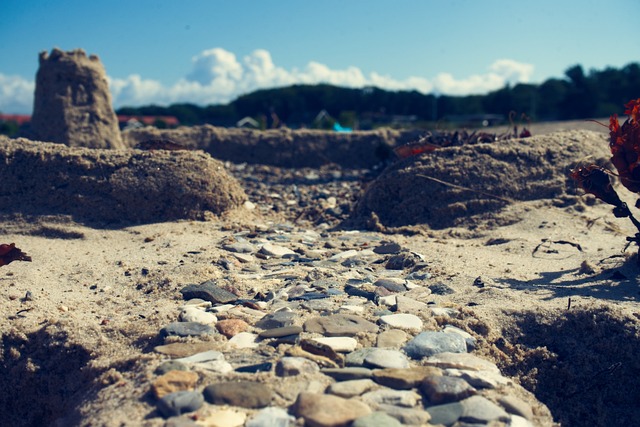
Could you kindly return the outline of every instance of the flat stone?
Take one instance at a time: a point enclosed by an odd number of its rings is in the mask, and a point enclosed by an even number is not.
[[[433,294],[438,295],[449,295],[455,293],[455,292],[452,288],[447,285],[443,283],[434,283],[436,284],[429,285],[429,288]]]
[[[379,245],[373,249],[374,253],[383,255],[386,254],[396,254],[401,251],[402,247],[401,245],[395,242],[384,242]]]
[[[187,343],[177,342],[169,344],[154,347],[154,351],[172,357],[186,357],[198,353],[214,349],[218,344],[211,342],[197,342]]]
[[[246,414],[230,409],[215,409],[206,413],[206,416],[198,416],[198,425],[203,425],[209,427],[240,427],[245,426]]]
[[[476,339],[472,335],[465,331],[457,327],[451,325],[447,325],[443,328],[443,332],[448,333],[455,333],[461,335],[465,340],[467,344],[467,351],[473,351],[476,347]]]
[[[355,380],[336,382],[330,385],[327,389],[327,393],[339,396],[345,398],[349,398],[360,395],[377,387],[376,383],[370,379],[358,379],[360,380]]]
[[[173,336],[184,337],[194,336],[215,335],[217,331],[212,326],[194,322],[173,322],[161,329],[160,334],[163,337]]]
[[[398,295],[396,299],[396,308],[399,313],[411,313],[411,314],[427,312],[429,308],[427,304],[408,297],[402,295]]]
[[[372,374],[372,370],[366,368],[358,367],[348,367],[346,368],[329,368],[321,369],[321,373],[331,377],[338,381],[346,381],[351,380],[371,378]]]
[[[288,336],[293,335],[299,335],[303,331],[302,327],[298,326],[287,326],[283,327],[276,328],[268,329],[259,333],[258,336],[262,338],[279,338]]]
[[[371,347],[366,347],[354,351],[346,355],[345,362],[347,366],[363,366],[365,362],[365,358],[375,350]]]
[[[512,384],[512,380],[501,375],[500,371],[492,370],[464,370],[449,368],[445,370],[445,374],[449,376],[462,378],[475,388],[486,388],[493,389],[502,386]]]
[[[183,322],[195,322],[209,325],[212,324],[216,324],[217,318],[213,313],[207,312],[199,308],[191,306],[187,306],[182,308],[179,316],[179,320]]]
[[[460,378],[439,375],[426,377],[421,384],[420,389],[423,394],[428,400],[431,405],[455,402],[476,394],[477,390],[464,380]]]
[[[430,307],[433,316],[455,317],[458,313],[458,310],[450,308],[444,307]]]
[[[509,420],[509,414],[499,406],[482,396],[476,395],[477,396],[472,396],[459,402],[462,405],[463,411],[460,421],[470,423],[479,423],[486,424],[491,421],[496,420],[505,422]]]
[[[460,419],[464,412],[463,405],[459,402],[453,402],[453,403],[431,406],[427,407],[426,410],[430,415],[430,423],[436,425],[443,425],[450,426]]]
[[[472,354],[459,352],[441,352],[430,357],[424,361],[425,364],[431,366],[436,366],[444,369],[449,368],[465,370],[488,371],[500,372],[495,364]]]
[[[229,339],[229,344],[237,348],[256,348],[260,345],[257,341],[258,335],[252,333],[246,332],[241,332]]]
[[[355,350],[357,346],[358,342],[356,339],[349,337],[325,337],[321,338],[313,338],[312,340],[328,346],[334,351],[337,352],[347,353]]]
[[[409,361],[403,353],[397,350],[387,349],[373,348],[373,351],[364,358],[364,367],[383,368],[408,368],[410,365]]]
[[[380,389],[365,393],[361,396],[361,400],[369,406],[369,407],[377,409],[379,405],[389,405],[407,407],[411,408],[417,405],[420,400],[420,395],[413,391],[409,390],[402,390]]]
[[[292,257],[298,256],[298,254],[290,249],[282,246],[277,245],[267,242],[262,245],[260,252],[265,255],[277,258]]]
[[[157,407],[159,412],[166,418],[198,410],[204,402],[204,399],[202,393],[193,391],[179,391],[165,395],[157,401]]]
[[[239,298],[234,294],[218,286],[213,280],[209,280],[198,285],[194,284],[188,285],[181,289],[182,294],[184,299],[199,298],[217,304],[223,304],[236,301]]]
[[[419,386],[427,376],[442,375],[442,371],[439,368],[423,366],[417,366],[404,369],[389,369],[373,370],[373,380],[377,383],[390,388],[404,390],[415,388]]]
[[[194,369],[214,372],[217,373],[222,373],[222,374],[231,372],[234,370],[231,364],[224,360],[212,360],[204,362],[196,363],[191,365],[193,370]]]
[[[247,373],[270,372],[273,367],[273,362],[266,362],[262,363],[255,364],[242,366],[235,369],[235,372],[242,373]]]
[[[327,336],[353,336],[363,332],[378,332],[378,326],[358,316],[346,314],[336,314],[328,316],[311,318],[304,323],[303,327],[306,332],[317,333]]]
[[[276,407],[267,407],[257,412],[253,418],[246,422],[245,427],[295,427],[295,418],[292,416],[284,409]]]
[[[404,347],[405,352],[412,358],[419,359],[432,356],[443,352],[464,353],[467,349],[465,340],[460,335],[441,332],[422,332],[407,343]]]
[[[278,362],[275,369],[276,375],[283,377],[294,376],[302,374],[313,374],[319,372],[320,369],[316,363],[308,359],[301,357],[283,357]]]
[[[359,418],[355,419],[349,427],[369,427],[373,426],[378,427],[401,427],[402,425],[398,420],[390,416],[383,412],[374,412],[370,414]]]
[[[397,406],[382,404],[378,406],[377,410],[385,413],[401,422],[403,425],[416,426],[421,426],[432,425],[428,424],[432,416],[426,411],[419,409],[399,407]]]
[[[254,262],[255,261],[255,257],[253,255],[241,253],[234,253],[233,256],[235,258],[240,262],[245,264],[249,264]]]
[[[170,371],[159,377],[152,383],[151,390],[156,398],[161,398],[166,395],[177,391],[190,390],[194,390],[199,377],[197,373],[188,371],[174,370],[176,371]]]
[[[408,337],[407,333],[405,331],[398,329],[391,329],[380,332],[377,337],[376,346],[380,348],[398,348],[401,346],[407,341]]]
[[[219,405],[228,405],[254,409],[268,406],[272,399],[273,394],[271,390],[262,383],[243,381],[238,382],[225,382],[213,384],[204,388],[203,393],[204,397],[209,403]]]
[[[184,363],[186,364],[193,363],[197,363],[208,362],[214,360],[224,360],[224,356],[221,352],[214,350],[208,350],[208,351],[197,353],[183,358],[175,359],[176,362]]]
[[[263,317],[257,322],[255,324],[256,327],[267,330],[292,326],[294,322],[298,315],[291,311],[285,311],[283,310],[268,314]]]
[[[410,268],[416,265],[416,263],[420,261],[419,257],[409,252],[405,252],[392,256],[387,262],[385,268],[389,270],[403,270],[407,268]]]
[[[423,326],[423,321],[417,316],[412,314],[402,313],[394,314],[382,316],[380,318],[380,323],[390,326],[394,328],[416,332],[422,330]]]
[[[382,287],[394,293],[403,292],[407,290],[404,279],[396,278],[380,278],[373,283],[373,286]]]
[[[256,249],[252,244],[244,242],[233,242],[235,243],[226,244],[222,246],[223,249],[234,253],[245,253],[243,254],[253,253]]]
[[[534,417],[533,411],[531,405],[524,401],[514,396],[510,395],[504,395],[498,398],[498,403],[504,407],[506,411],[512,414],[520,416],[526,419],[526,420],[533,421]]]
[[[169,417],[165,422],[163,427],[199,427],[199,425],[189,418],[177,416]]]
[[[243,320],[239,319],[224,319],[217,322],[215,326],[218,331],[223,335],[230,338],[240,333],[248,330],[249,324]]]
[[[158,375],[163,375],[171,371],[187,371],[188,369],[186,365],[182,363],[172,360],[161,363],[154,371]]]
[[[381,296],[379,296],[377,301],[379,306],[381,306],[392,307],[397,305],[397,297],[394,293],[393,295]]]
[[[367,405],[359,401],[349,399],[345,399],[331,395],[302,392],[298,396],[294,406],[295,415],[304,419],[306,427],[345,427],[358,418],[369,414],[371,410]]]

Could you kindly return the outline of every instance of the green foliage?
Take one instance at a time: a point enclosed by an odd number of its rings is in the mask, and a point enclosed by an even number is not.
[[[6,135],[10,137],[14,137],[17,136],[19,130],[19,126],[16,122],[12,121],[0,121],[0,134],[2,135]]]
[[[247,116],[259,118],[266,128],[274,112],[281,122],[291,127],[311,126],[320,111],[326,110],[330,116],[345,126],[356,125],[374,127],[392,123],[400,117],[409,118],[412,125],[440,123],[452,117],[489,114],[497,114],[507,117],[511,111],[526,115],[534,120],[555,120],[605,117],[615,112],[621,114],[620,106],[629,99],[640,97],[640,63],[631,63],[620,69],[609,68],[585,72],[579,64],[566,69],[564,78],[551,78],[540,84],[518,84],[502,88],[484,95],[455,96],[424,94],[414,91],[388,91],[373,87],[359,89],[338,87],[326,84],[310,85],[295,85],[286,87],[258,90],[240,97],[228,104],[202,107],[192,104],[175,104],[168,107],[148,106],[135,108],[125,107],[119,109],[118,114],[137,115],[165,115],[176,116],[183,125],[192,125],[208,123],[221,126],[234,126],[236,122]]]

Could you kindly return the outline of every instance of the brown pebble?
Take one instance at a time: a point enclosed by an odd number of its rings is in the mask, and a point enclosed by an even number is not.
[[[244,321],[240,319],[225,319],[217,322],[216,325],[217,330],[228,338],[230,338],[242,332],[246,332],[249,327],[249,325]]]
[[[188,371],[172,370],[161,376],[156,379],[151,386],[152,391],[156,398],[161,398],[166,395],[174,392],[195,389],[199,377],[196,372]]]

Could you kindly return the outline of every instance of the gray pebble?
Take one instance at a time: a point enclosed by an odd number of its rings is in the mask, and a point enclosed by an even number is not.
[[[407,343],[404,347],[405,352],[413,359],[420,359],[444,352],[461,353],[466,353],[467,349],[467,345],[465,339],[461,336],[457,334],[440,332],[423,332],[419,334]]]
[[[372,348],[372,352],[365,356],[364,361],[364,367],[381,368],[408,368],[410,365],[409,361],[403,353],[399,351],[390,349]]]
[[[402,425],[398,420],[390,416],[383,412],[374,412],[370,414],[359,418],[353,421],[350,427],[369,427],[373,426],[380,427],[401,427]]]
[[[189,369],[182,363],[174,361],[166,361],[161,364],[156,368],[155,373],[158,375],[163,375],[170,371],[175,370],[185,371]]]
[[[272,329],[281,328],[285,327],[292,326],[297,316],[297,314],[291,311],[283,311],[285,310],[272,313],[266,315],[255,324],[256,327],[263,329]]]
[[[157,407],[160,413],[166,418],[180,415],[184,413],[192,412],[198,410],[204,402],[204,399],[202,393],[193,391],[179,391],[165,395],[157,401]]]
[[[191,336],[214,335],[217,333],[214,327],[195,322],[173,322],[161,329],[160,334],[162,337],[173,336],[186,337]]]
[[[209,280],[198,285],[194,284],[188,285],[181,289],[184,299],[187,300],[194,298],[198,298],[218,304],[224,304],[235,301],[239,298],[234,294],[220,287],[212,280]]]

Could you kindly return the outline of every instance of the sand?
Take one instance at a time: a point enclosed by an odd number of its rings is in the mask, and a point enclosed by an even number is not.
[[[162,425],[162,419],[150,417],[153,407],[147,388],[154,368],[162,357],[150,350],[159,343],[158,330],[175,319],[181,300],[179,290],[185,285],[224,275],[216,262],[223,254],[218,244],[232,233],[303,216],[293,213],[249,209],[242,205],[202,222],[186,219],[101,226],[64,213],[5,212],[0,219],[0,243],[14,243],[32,257],[32,262],[15,262],[0,269],[0,329],[2,336],[0,351],[0,413],[15,415],[13,425],[32,425],[39,418],[60,425]],[[637,356],[640,345],[636,248],[625,249],[625,237],[637,232],[628,220],[613,218],[610,207],[581,196],[573,188],[541,197],[514,199],[491,210],[494,219],[479,227],[476,219],[466,224],[463,216],[438,226],[392,223],[369,233],[395,241],[426,257],[433,283],[442,282],[457,292],[450,295],[433,295],[433,301],[460,309],[465,314],[455,321],[479,340],[478,352],[497,363],[501,370],[530,391],[551,410],[556,422],[572,426],[580,419],[586,425],[631,425],[640,415],[637,403],[639,396],[635,383],[640,366]],[[256,284],[238,283],[238,291],[245,296],[255,291]],[[298,227],[319,228],[317,222],[300,221]],[[633,205],[633,194],[621,193]]]

